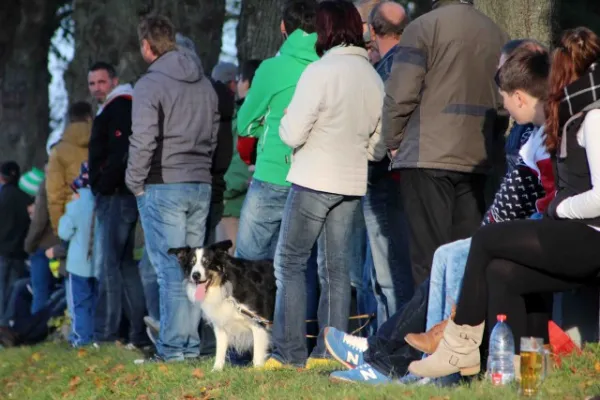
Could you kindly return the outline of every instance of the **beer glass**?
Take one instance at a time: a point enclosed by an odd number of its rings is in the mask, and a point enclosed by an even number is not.
[[[535,396],[536,395],[542,380],[544,361],[544,357],[543,338],[524,337],[520,339],[520,350],[521,394],[527,397]]]

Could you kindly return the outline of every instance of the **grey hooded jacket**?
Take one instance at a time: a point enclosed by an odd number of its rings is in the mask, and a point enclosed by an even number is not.
[[[211,183],[211,168],[214,151],[216,147],[219,124],[218,99],[210,81],[204,74],[200,61],[196,55],[185,49],[180,48],[164,54],[151,64],[147,72],[135,85],[133,98],[132,125],[126,181],[128,187],[136,196],[143,192],[145,184],[178,183]]]

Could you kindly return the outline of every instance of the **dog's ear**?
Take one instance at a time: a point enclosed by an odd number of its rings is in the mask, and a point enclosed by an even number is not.
[[[220,250],[226,252],[233,246],[233,244],[231,240],[225,240],[211,245],[210,248],[216,251]]]
[[[187,247],[173,248],[172,248],[168,250],[168,254],[176,256],[179,262],[182,267],[186,267],[187,262],[188,263],[190,256],[193,251],[189,246],[185,246]]]

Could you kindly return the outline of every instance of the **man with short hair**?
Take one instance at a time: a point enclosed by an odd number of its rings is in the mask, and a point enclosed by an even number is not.
[[[374,287],[380,288],[375,294],[378,303],[377,316],[377,325],[380,326],[412,297],[413,287],[408,244],[408,229],[400,192],[399,175],[397,171],[389,171],[390,158],[386,156],[382,161],[369,163],[369,177],[367,193],[363,200],[363,209],[374,268],[371,279]],[[392,1],[385,1],[375,5],[368,18],[368,26],[374,46],[381,56],[380,61],[374,66],[384,82],[388,79],[392,66],[393,59],[398,50],[398,44],[404,29],[409,21],[406,11],[401,5]]]
[[[244,102],[237,115],[237,125],[239,136],[250,136],[259,138],[255,172],[242,208],[236,246],[236,256],[250,260],[273,259],[278,238],[284,208],[291,184],[286,180],[291,164],[292,149],[283,143],[279,135],[280,121],[292,98],[301,75],[307,66],[318,59],[315,49],[317,37],[315,32],[316,0],[296,0],[288,4],[284,10],[281,25],[282,34],[285,39],[278,56],[263,61],[256,72],[252,85]]]
[[[124,310],[129,322],[128,341],[136,347],[143,347],[149,343],[145,330],[143,319],[145,312],[144,294],[138,269],[133,255],[135,226],[138,218],[135,198],[125,185],[125,171],[127,164],[128,146],[131,133],[132,88],[130,84],[120,85],[113,66],[104,62],[99,62],[91,66],[88,75],[88,84],[90,92],[99,104],[99,109],[93,122],[89,146],[88,161],[90,186],[96,198],[96,213],[92,254],[94,266],[99,278],[99,288],[95,320],[94,340],[98,342],[113,342],[120,338],[121,317]]]
[[[136,196],[145,235],[145,244],[150,260],[158,275],[160,312],[160,332],[156,343],[157,354],[151,361],[180,361],[200,356],[200,340],[198,332],[201,310],[188,299],[183,282],[185,277],[176,257],[167,253],[172,248],[203,247],[211,196],[211,175],[212,159],[217,143],[219,124],[218,99],[210,81],[204,74],[199,58],[191,51],[176,44],[174,26],[165,16],[150,16],[142,19],[138,27],[141,54],[149,66],[147,73],[136,83],[133,100],[132,135],[130,139],[129,156],[126,178],[127,186]]]
[[[479,226],[484,210],[484,188],[490,165],[489,156],[497,110],[500,106],[500,100],[493,79],[501,49],[509,36],[489,18],[474,8],[471,0],[433,0],[434,10],[411,22],[404,31],[390,76],[386,83],[386,94],[382,116],[382,134],[393,157],[391,169],[401,171],[400,185],[410,231],[410,253],[414,283],[418,285],[429,277],[434,252],[440,245],[472,235]]]

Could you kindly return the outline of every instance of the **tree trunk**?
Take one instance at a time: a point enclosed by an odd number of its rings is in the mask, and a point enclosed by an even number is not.
[[[282,3],[278,0],[243,0],[237,30],[237,39],[238,59],[240,63],[252,59],[264,59],[275,56],[283,41],[280,29],[281,19],[281,9]]]
[[[535,39],[547,45],[552,42],[553,36],[556,31],[556,19],[559,0],[475,0],[476,7],[491,18],[503,28],[513,39],[528,38]]]
[[[147,66],[141,57],[137,35],[137,22],[140,16],[152,13],[157,13],[169,16],[178,31],[193,40],[207,76],[218,61],[221,47],[222,29],[225,17],[225,0],[98,0],[94,1],[84,0],[74,0],[75,44],[75,55],[65,76],[70,102],[90,98],[87,86],[87,74],[89,66],[97,61],[105,61],[115,65],[122,83],[135,81],[146,71]]]
[[[2,1],[0,5],[0,160],[5,161],[10,159],[18,162],[23,170],[35,165],[42,167],[46,157],[45,144],[50,132],[49,123],[49,99],[48,86],[50,82],[50,75],[48,71],[48,56],[51,39],[60,22],[57,13],[60,6],[64,4],[66,0],[31,0],[27,1]]]

